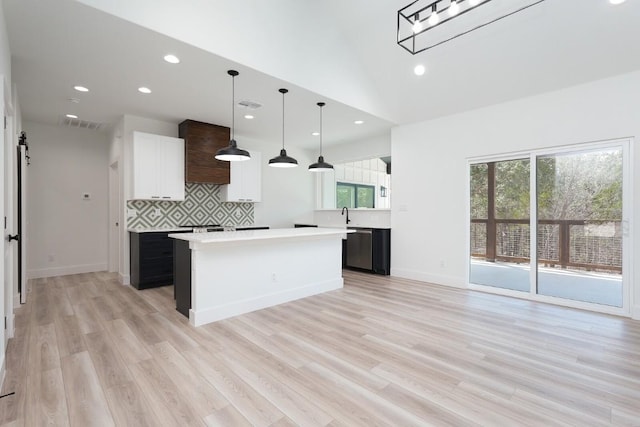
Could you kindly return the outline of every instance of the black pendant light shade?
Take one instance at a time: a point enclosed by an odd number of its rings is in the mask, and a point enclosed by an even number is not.
[[[250,155],[248,151],[238,148],[234,137],[235,117],[235,77],[240,74],[235,70],[228,70],[228,74],[232,77],[232,116],[231,139],[227,147],[219,149],[214,156],[217,160],[228,161],[244,161],[250,159]]]
[[[325,172],[333,170],[333,166],[330,164],[325,162],[322,153],[322,109],[326,103],[320,102],[316,104],[320,107],[320,153],[317,162],[312,164],[308,168],[310,172]]]
[[[273,158],[269,160],[269,166],[273,167],[284,168],[290,168],[299,166],[297,160],[287,155],[287,153],[284,147],[284,96],[289,90],[282,88],[278,90],[282,95],[282,111],[283,109],[282,118],[282,148],[280,151],[280,155]]]

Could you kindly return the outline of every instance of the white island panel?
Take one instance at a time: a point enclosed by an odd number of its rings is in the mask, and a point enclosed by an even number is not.
[[[343,284],[342,273],[342,240],[345,230],[337,229],[273,229],[236,232],[183,234],[171,235],[177,239],[189,241],[191,252],[191,308],[189,312],[190,323],[197,326],[320,293],[341,288]]]

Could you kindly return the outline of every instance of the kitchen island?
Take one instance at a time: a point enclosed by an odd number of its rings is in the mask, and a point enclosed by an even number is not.
[[[350,230],[338,228],[292,228],[288,229],[253,230],[222,232],[169,234],[174,240],[174,278],[177,310],[187,317],[192,325],[198,326],[267,307],[332,290],[342,288],[342,239]]]

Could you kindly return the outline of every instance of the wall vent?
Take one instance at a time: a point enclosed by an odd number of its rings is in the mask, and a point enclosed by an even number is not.
[[[65,117],[60,117],[59,124],[67,127],[74,128],[78,128],[98,131],[103,128],[103,123],[94,122],[85,120],[71,118]]]
[[[255,110],[263,106],[259,103],[258,102],[246,100],[243,100],[238,102],[238,105],[252,110]]]

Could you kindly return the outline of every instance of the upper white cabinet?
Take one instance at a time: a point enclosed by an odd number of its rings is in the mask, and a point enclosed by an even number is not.
[[[261,152],[249,151],[251,157],[249,161],[231,162],[230,169],[230,184],[221,186],[221,195],[222,201],[229,202],[261,202]]]
[[[184,139],[144,133],[135,131],[133,135],[133,194],[132,199],[153,200],[170,200],[181,201],[185,199],[184,163]]]

